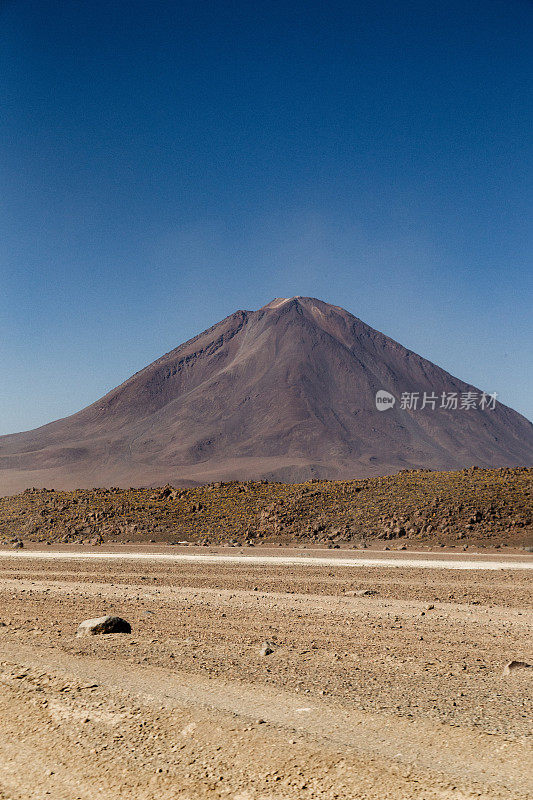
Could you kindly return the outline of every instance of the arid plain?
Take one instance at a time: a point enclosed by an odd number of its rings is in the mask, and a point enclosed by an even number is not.
[[[268,798],[531,798],[531,669],[503,670],[510,660],[532,662],[531,557],[521,551],[428,554],[361,551],[267,547],[239,548],[37,545],[0,553],[0,797],[4,800],[85,800],[89,798],[231,798],[237,800]],[[132,633],[76,638],[80,621],[106,613],[119,615],[131,622]]]

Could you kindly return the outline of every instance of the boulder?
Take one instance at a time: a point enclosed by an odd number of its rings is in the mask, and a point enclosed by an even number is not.
[[[131,633],[131,625],[125,620],[116,616],[107,615],[102,617],[85,620],[78,627],[76,635],[79,637],[89,635],[120,633]]]

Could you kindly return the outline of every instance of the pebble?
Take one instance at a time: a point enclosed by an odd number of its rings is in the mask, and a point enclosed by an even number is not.
[[[264,641],[261,646],[260,651],[259,649],[259,654],[264,657],[274,653],[276,646],[273,642],[268,641]]]

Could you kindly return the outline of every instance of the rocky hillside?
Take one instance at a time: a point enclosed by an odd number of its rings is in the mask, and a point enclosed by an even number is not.
[[[147,542],[244,543],[252,544],[263,541],[288,543],[298,541],[335,545],[345,543],[361,544],[378,539],[431,544],[472,544],[525,546],[533,544],[533,469],[519,468],[485,469],[472,468],[454,472],[432,472],[428,470],[408,470],[392,476],[351,481],[328,481],[312,480],[302,484],[270,483],[266,481],[217,483],[180,490],[169,486],[158,489],[96,489],[67,492],[29,489],[18,495],[0,499],[0,537],[6,544],[16,540],[57,543]]]

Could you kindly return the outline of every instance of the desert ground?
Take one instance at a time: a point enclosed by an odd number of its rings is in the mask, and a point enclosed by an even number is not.
[[[526,667],[504,675],[504,665],[513,660],[532,662],[532,557],[523,553],[404,553],[284,548],[239,549],[119,545],[99,547],[37,545],[0,553],[0,796],[3,800],[169,799],[364,798],[370,800],[413,798],[531,798],[531,672]],[[75,637],[79,622],[103,614],[116,614],[131,622],[132,633]]]

